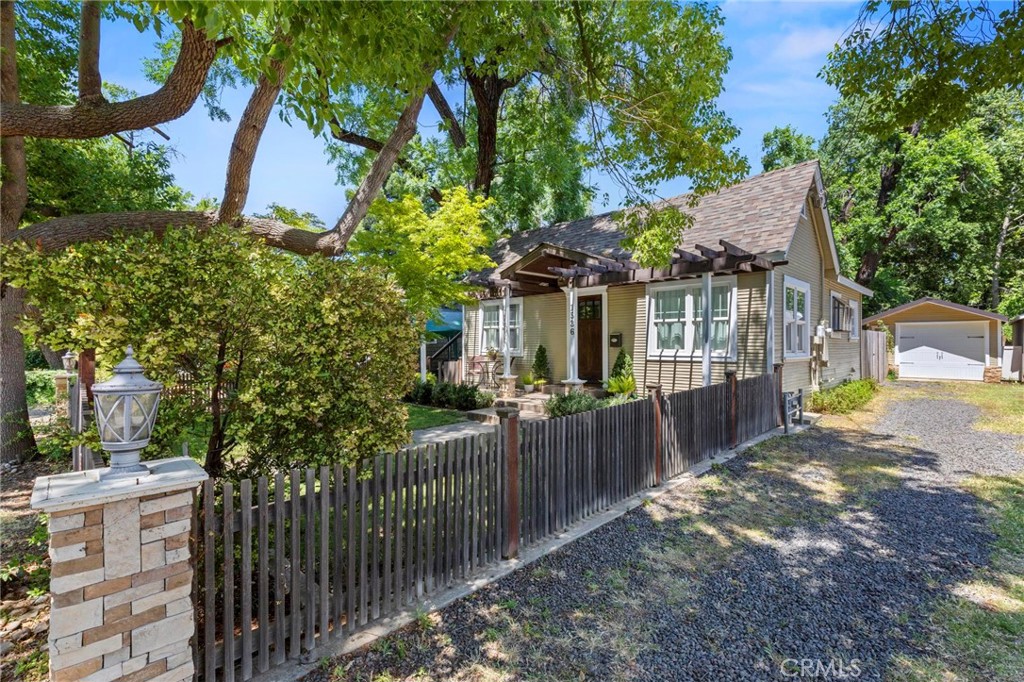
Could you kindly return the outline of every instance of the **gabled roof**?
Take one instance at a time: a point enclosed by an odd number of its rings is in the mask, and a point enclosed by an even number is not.
[[[923,297],[914,301],[897,306],[864,319],[862,324],[867,324],[919,306],[928,304],[940,306],[959,311],[974,314],[981,318],[1005,322],[1008,318],[999,314],[952,302],[930,297]]]
[[[660,202],[656,206],[672,205],[692,215],[694,220],[693,226],[685,231],[680,248],[692,250],[695,244],[717,245],[722,238],[754,254],[783,253],[788,250],[809,191],[816,186],[820,191],[820,169],[817,161],[810,161],[755,176],[736,184],[700,198],[696,207],[687,206],[691,195],[685,194]],[[619,258],[631,256],[619,243],[626,237],[619,229],[614,211],[573,221],[559,223],[517,234],[497,242],[490,255],[499,267],[480,273],[485,276],[505,268],[543,243],[550,244],[592,255]]]

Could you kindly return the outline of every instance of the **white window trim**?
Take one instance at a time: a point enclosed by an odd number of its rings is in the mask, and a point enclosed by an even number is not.
[[[477,355],[484,355],[488,352],[488,348],[484,346],[484,335],[483,331],[484,309],[488,307],[496,307],[499,312],[499,345],[495,350],[500,353],[502,349],[501,335],[504,329],[503,312],[504,308],[503,299],[489,299],[480,301],[477,325]],[[525,346],[523,297],[511,297],[508,305],[518,305],[519,315],[520,345]],[[515,357],[524,357],[524,348],[510,350],[510,356]]]
[[[693,297],[688,291],[684,299],[685,310],[684,323],[684,350],[660,350],[656,348],[656,339],[654,313],[654,295],[659,292],[671,290],[701,290],[702,284],[700,280],[694,281],[675,281],[647,285],[646,297],[647,327],[646,356],[648,360],[669,361],[702,361],[702,348],[694,338],[694,324]],[[730,300],[728,347],[727,351],[712,351],[711,356],[712,361],[735,361],[737,357],[737,333],[738,323],[737,280],[736,276],[712,277],[712,288],[725,285],[731,287]]]
[[[783,342],[784,358],[791,359],[810,358],[810,334],[811,326],[810,321],[811,305],[811,287],[808,283],[785,274],[782,299],[783,305]],[[789,288],[801,290],[805,293],[805,318],[803,340],[804,352],[799,352],[790,351],[786,346],[787,335],[786,330],[787,323],[786,294]]]

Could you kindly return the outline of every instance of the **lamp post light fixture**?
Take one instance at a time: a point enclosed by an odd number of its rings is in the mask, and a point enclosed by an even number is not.
[[[69,374],[73,374],[76,368],[77,361],[77,357],[73,352],[69,350],[61,358],[64,370]]]
[[[134,359],[132,347],[128,345],[124,360],[114,367],[111,379],[93,386],[97,423],[102,448],[110,454],[110,469],[102,474],[100,478],[114,478],[144,476],[149,473],[148,467],[140,463],[140,451],[148,445],[156,419],[162,387],[160,383],[146,378],[143,374],[143,367]]]

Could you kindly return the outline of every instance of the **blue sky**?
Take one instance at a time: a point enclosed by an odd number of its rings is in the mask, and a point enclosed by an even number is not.
[[[752,174],[760,171],[761,140],[764,133],[777,125],[793,124],[801,131],[819,138],[826,129],[825,112],[835,98],[835,92],[817,76],[828,52],[854,21],[860,6],[859,2],[752,2],[728,1],[723,3],[726,42],[734,53],[719,105],[742,131],[735,144],[750,162]],[[274,115],[263,138],[253,170],[251,189],[245,212],[259,212],[272,202],[316,214],[331,226],[341,214],[345,204],[345,188],[335,185],[335,170],[328,164],[321,140],[315,139],[301,123],[289,126]],[[197,197],[221,197],[226,161],[235,124],[250,93],[246,90],[224,92],[223,103],[233,120],[227,123],[211,121],[200,104],[182,118],[160,127],[170,135],[177,153],[172,168],[178,183]],[[101,67],[105,80],[144,93],[155,87],[142,76],[142,58],[155,55],[153,34],[141,34],[125,22],[104,26]],[[623,195],[610,179],[596,172],[589,179],[609,201],[595,204],[594,212],[618,208]],[[665,183],[658,191],[664,197],[687,191],[685,178]],[[427,102],[420,122],[436,122],[436,113]]]

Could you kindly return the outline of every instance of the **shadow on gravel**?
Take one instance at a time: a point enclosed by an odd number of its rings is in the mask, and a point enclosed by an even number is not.
[[[940,469],[939,455],[889,438],[856,431],[812,429],[797,437],[770,440],[692,483],[663,496],[529,566],[355,654],[336,660],[308,678],[323,680],[454,679],[477,680],[531,679],[730,680],[793,679],[803,658],[831,667],[830,680],[856,669],[860,679],[882,679],[891,675],[895,655],[924,653],[915,638],[921,631],[928,605],[985,563],[989,538],[972,497],[927,475]]]

